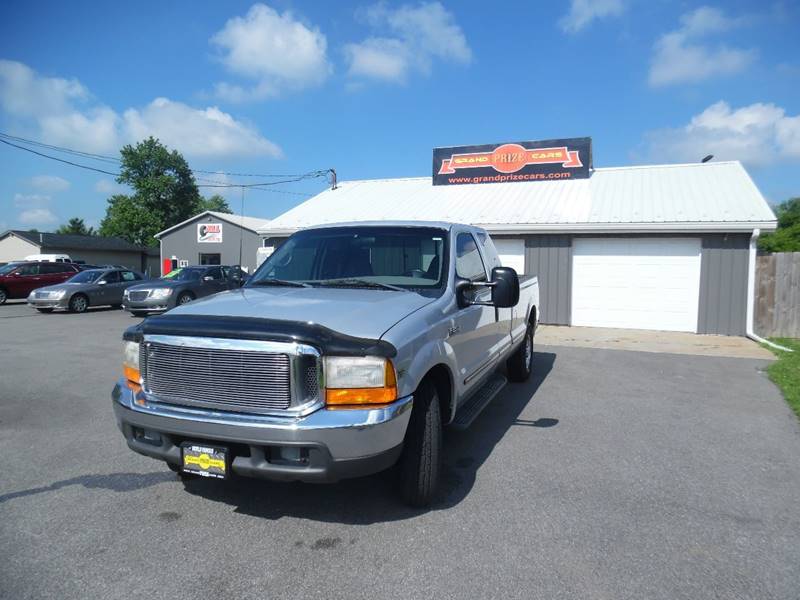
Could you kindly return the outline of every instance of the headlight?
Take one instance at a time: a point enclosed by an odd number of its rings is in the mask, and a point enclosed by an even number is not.
[[[397,399],[397,387],[395,371],[390,360],[379,357],[324,357],[324,372],[326,391],[326,405],[346,405],[387,404]]]
[[[150,297],[157,299],[161,299],[168,298],[172,294],[173,290],[170,288],[157,288],[150,291]]]
[[[137,385],[141,385],[141,376],[139,366],[139,354],[140,344],[132,341],[124,341],[123,354],[123,372],[128,382]]]
[[[49,297],[52,299],[61,299],[65,296],[66,292],[66,290],[57,290],[59,291],[55,291],[49,292]]]

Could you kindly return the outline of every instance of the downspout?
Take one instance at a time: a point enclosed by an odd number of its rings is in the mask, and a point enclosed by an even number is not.
[[[757,241],[760,234],[760,229],[754,229],[750,239],[748,265],[747,315],[746,316],[746,336],[755,341],[779,350],[788,352],[792,352],[793,350],[774,343],[759,336],[754,331],[755,277],[757,246]]]

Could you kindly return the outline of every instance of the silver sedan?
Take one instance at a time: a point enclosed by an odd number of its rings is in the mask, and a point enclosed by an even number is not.
[[[106,268],[104,269],[93,269],[82,271],[63,283],[36,289],[29,295],[27,300],[28,304],[41,312],[51,312],[56,309],[61,309],[79,313],[84,312],[90,307],[107,305],[118,307],[122,305],[124,292],[128,287],[141,283],[144,279],[141,274],[131,270],[118,268]]]

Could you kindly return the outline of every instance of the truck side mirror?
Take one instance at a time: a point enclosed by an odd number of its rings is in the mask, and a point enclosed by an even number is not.
[[[495,267],[492,271],[491,289],[492,304],[498,308],[506,308],[516,306],[519,300],[520,290],[519,278],[515,270],[509,267]]]
[[[457,276],[455,283],[455,293],[459,308],[464,308],[471,305],[493,306],[497,308],[515,307],[519,300],[520,291],[518,275],[514,269],[509,267],[495,267],[492,271],[492,277],[491,281],[474,282]],[[468,299],[467,292],[474,287],[491,287],[491,302],[486,302]]]

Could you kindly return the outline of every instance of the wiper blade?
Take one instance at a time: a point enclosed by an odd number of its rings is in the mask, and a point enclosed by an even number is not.
[[[249,286],[268,286],[272,285],[277,286],[300,287],[306,288],[311,287],[308,283],[304,283],[299,281],[294,281],[278,279],[266,278],[260,280],[249,282]]]
[[[356,278],[339,278],[337,279],[330,279],[315,281],[314,283],[319,286],[342,287],[351,287],[374,288],[405,292],[410,290],[397,286],[385,283]]]

